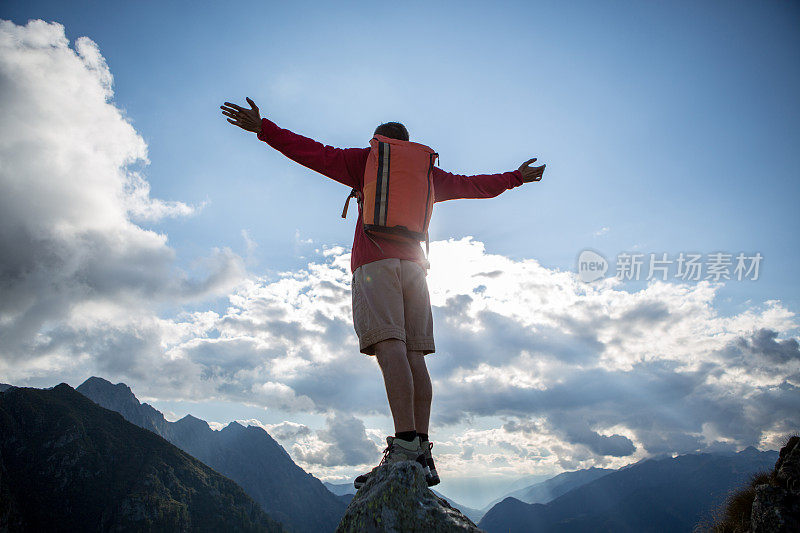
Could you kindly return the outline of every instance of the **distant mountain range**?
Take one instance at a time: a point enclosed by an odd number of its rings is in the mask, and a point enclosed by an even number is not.
[[[513,497],[523,502],[531,504],[536,503],[547,503],[572,490],[586,484],[615,471],[612,469],[590,468],[584,470],[565,472],[547,480],[510,493],[505,497]]]
[[[0,531],[226,531],[279,532],[285,530],[236,484],[157,435],[131,424],[118,414],[101,407],[63,383],[51,389],[5,388],[0,395]]]
[[[0,529],[54,529],[108,529],[118,523],[122,529],[184,530],[188,523],[193,529],[259,531],[334,531],[355,491],[351,484],[324,484],[297,466],[281,446],[259,427],[244,427],[234,422],[219,431],[212,431],[207,423],[190,415],[171,423],[152,406],[140,403],[128,386],[93,377],[74,390],[64,383],[52,389],[16,388],[0,383]],[[498,503],[481,511],[447,500],[487,532],[689,531],[733,490],[746,482],[753,473],[772,469],[778,452],[760,452],[752,447],[735,454],[698,454],[647,459],[617,470],[591,469],[569,472],[520,488],[522,481]],[[86,527],[86,517],[99,517],[99,525]]]
[[[441,498],[445,500],[452,506],[456,508],[476,524],[481,518],[484,514],[484,512],[480,510],[467,507],[445,496],[437,491],[433,490],[434,494]]]
[[[354,495],[356,491],[353,484],[351,483],[334,484],[327,482],[323,482],[323,484],[329,491],[338,496]]]
[[[327,482],[323,482],[324,486],[341,502],[346,506],[351,502],[356,491],[352,483],[336,484],[332,484]]]
[[[614,471],[613,469],[590,468],[576,471],[565,472],[548,479],[525,486],[507,493],[501,497],[496,499],[479,511],[478,519],[471,518],[477,522],[494,506],[507,498],[511,497],[526,503],[546,503],[576,488]]]
[[[263,429],[251,426],[245,427],[234,421],[220,431],[213,431],[205,421],[189,415],[175,422],[166,421],[162,413],[147,404],[141,404],[128,386],[122,383],[115,385],[100,377],[91,377],[75,389],[98,404],[121,414],[126,420],[160,435],[183,450],[237,483],[260,504],[263,509],[290,529],[300,532],[334,531],[345,511],[346,504],[326,489],[322,482],[296,465],[286,451]]]
[[[594,472],[587,476],[574,471],[569,483],[579,483],[596,474],[601,477],[579,485],[547,503],[526,503],[510,496],[492,507],[477,525],[489,533],[512,532],[560,533],[612,531],[617,532],[647,532],[651,531],[690,532],[696,524],[715,508],[721,504],[730,491],[746,482],[752,474],[772,468],[779,454],[775,451],[761,452],[751,447],[736,454],[692,454],[675,457],[645,460],[609,473]],[[542,491],[534,487],[524,495],[532,496]],[[548,481],[555,482],[561,476]]]

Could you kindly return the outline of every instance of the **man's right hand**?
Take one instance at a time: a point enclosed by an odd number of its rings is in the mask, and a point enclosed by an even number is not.
[[[226,119],[228,122],[245,130],[257,133],[261,132],[261,119],[258,107],[249,97],[245,98],[252,109],[246,109],[232,103],[226,102],[220,107],[223,114],[231,118]]]
[[[521,172],[524,183],[532,182],[541,180],[546,165],[535,167],[530,167],[529,165],[537,160],[537,158],[532,158],[526,162],[521,165],[518,170]]]

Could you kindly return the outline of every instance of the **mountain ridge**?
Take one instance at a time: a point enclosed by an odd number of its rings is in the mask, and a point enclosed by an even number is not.
[[[63,382],[50,389],[12,387],[0,393],[0,496],[0,530],[55,531],[159,530],[166,531],[217,531],[226,530],[280,532],[285,530],[236,484],[158,435],[128,422],[118,413],[101,407]]]
[[[295,464],[285,449],[262,428],[232,422],[219,431],[212,430],[206,421],[188,414],[176,422],[168,422],[163,414],[148,404],[141,404],[131,389],[123,383],[115,384],[94,375],[75,389],[102,406],[118,412],[133,423],[158,434],[207,465],[238,483],[265,511],[288,527],[300,531],[334,531],[347,505],[325,488],[322,482]]]
[[[778,452],[744,450],[736,454],[688,454],[671,458],[647,459],[619,469],[572,490],[545,504],[537,503],[531,504],[509,497],[498,503],[484,515],[478,526],[488,532],[536,531],[542,533],[551,531],[568,532],[611,531],[690,531],[697,522],[720,503],[731,488],[746,481],[747,477],[773,463]]]

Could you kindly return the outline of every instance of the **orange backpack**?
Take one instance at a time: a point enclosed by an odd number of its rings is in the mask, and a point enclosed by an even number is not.
[[[355,197],[362,208],[362,221],[366,235],[373,234],[396,240],[426,241],[426,258],[429,252],[428,228],[434,202],[433,179],[432,170],[438,155],[433,149],[422,144],[375,135],[370,142],[371,149],[367,161],[364,178],[363,193],[353,189],[346,200],[342,214],[345,219],[350,198]]]

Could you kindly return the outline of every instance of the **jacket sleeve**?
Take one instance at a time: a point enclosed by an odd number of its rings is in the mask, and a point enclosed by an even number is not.
[[[453,199],[470,198],[494,198],[506,190],[519,186],[523,184],[522,176],[519,170],[497,174],[468,176],[453,174],[434,167],[433,173],[434,191],[434,201],[439,202]]]
[[[258,135],[258,139],[263,141],[292,160],[306,167],[349,187],[360,189],[362,185],[364,162],[369,149],[359,148],[352,148],[342,149],[326,145],[279,127],[267,118],[262,118],[262,127]]]

